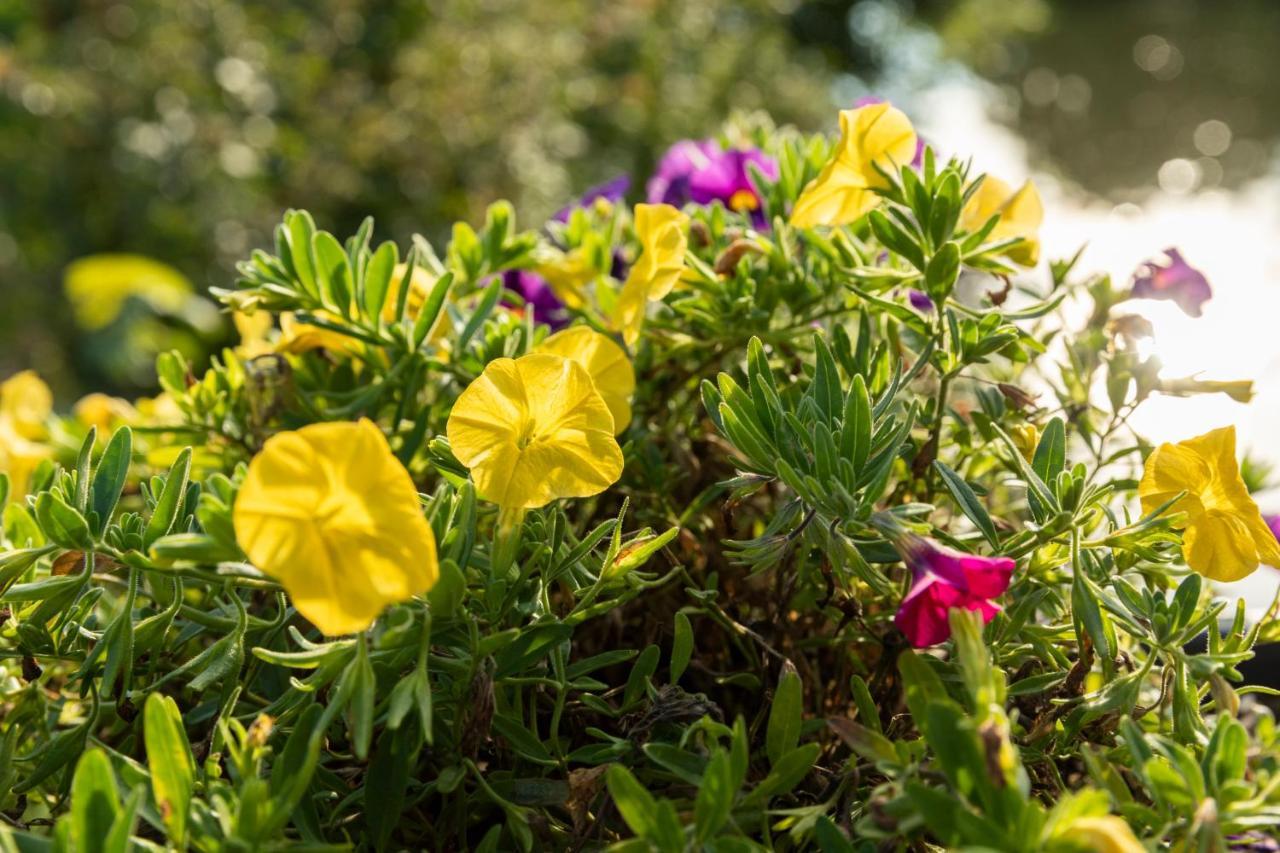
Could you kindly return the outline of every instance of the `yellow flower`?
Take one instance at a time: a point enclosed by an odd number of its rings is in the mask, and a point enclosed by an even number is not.
[[[232,321],[241,341],[236,350],[237,354],[246,360],[272,353],[275,349],[268,341],[268,335],[273,327],[273,318],[269,311],[258,309],[251,312],[240,310],[232,311]]]
[[[34,371],[26,370],[13,375],[0,384],[0,418],[8,422],[13,433],[28,439],[39,440],[47,436],[47,422],[52,412],[52,394],[48,386]]]
[[[0,471],[8,475],[10,481],[9,500],[18,500],[26,495],[30,478],[40,461],[53,455],[51,448],[42,443],[48,436],[47,422],[52,413],[52,392],[34,371],[27,370],[14,375],[0,384]]]
[[[271,437],[251,462],[232,511],[237,540],[254,564],[283,584],[297,610],[328,636],[351,633],[367,629],[386,606],[428,591],[439,577],[434,535],[420,508],[418,493],[407,471],[393,455],[382,432],[369,420],[315,424]]]
[[[66,268],[65,289],[78,324],[92,331],[107,326],[118,317],[126,301],[131,297],[141,299],[158,311],[173,312],[181,308],[191,296],[194,289],[189,280],[174,268],[145,256],[128,254],[101,254],[75,260]]]
[[[642,252],[630,270],[618,297],[614,313],[614,327],[622,332],[627,345],[633,345],[638,338],[647,302],[659,300],[669,294],[684,271],[684,262],[687,249],[687,216],[669,204],[636,204],[633,224]]]
[[[74,405],[73,415],[87,427],[97,427],[99,439],[104,439],[119,425],[136,421],[139,413],[128,401],[101,393],[94,392],[83,397]]]
[[[277,352],[297,354],[316,349],[325,349],[337,355],[352,352],[359,348],[361,342],[356,339],[332,330],[298,321],[292,313],[287,312],[280,315],[281,334],[275,348]],[[325,312],[317,310],[316,315],[323,319],[337,319]]]
[[[9,501],[19,501],[28,493],[30,478],[41,461],[52,456],[52,449],[47,445],[30,440],[17,433],[11,421],[0,417],[0,472],[8,475],[10,483]]]
[[[552,335],[535,348],[534,352],[549,353],[573,360],[586,370],[613,417],[615,435],[624,432],[631,420],[631,400],[636,384],[633,368],[624,350],[610,338],[580,324]]]
[[[1261,562],[1280,567],[1280,545],[1262,518],[1259,508],[1250,496],[1241,477],[1235,453],[1235,428],[1231,425],[1176,444],[1161,444],[1147,459],[1139,490],[1143,512],[1149,513],[1184,491],[1188,493],[1171,508],[1187,515],[1183,539],[1183,555],[1188,566],[1199,573],[1217,581],[1234,581],[1251,574]]]
[[[960,227],[969,231],[979,231],[992,216],[999,215],[1000,219],[988,237],[989,241],[996,242],[1012,238],[1021,238],[1022,242],[1009,249],[1006,254],[1011,261],[1026,266],[1034,266],[1038,261],[1040,246],[1038,234],[1044,215],[1042,202],[1035,184],[1028,180],[1015,193],[1008,184],[988,174],[982,181],[961,212]]]
[[[1062,837],[1076,848],[1094,853],[1146,853],[1146,849],[1136,837],[1125,820],[1117,816],[1105,816],[1080,818],[1072,822],[1068,831]]]
[[[536,265],[534,271],[544,279],[558,300],[567,307],[573,309],[580,309],[585,303],[584,290],[599,274],[580,247],[560,255],[547,258]]]
[[[150,398],[139,398],[134,402],[138,417],[137,422],[149,426],[170,426],[180,424],[184,421],[184,413],[175,398],[166,391]]]
[[[1253,380],[1232,380],[1226,381],[1202,380],[1191,377],[1173,379],[1159,379],[1158,391],[1175,396],[1185,396],[1204,393],[1222,393],[1240,403],[1249,403],[1254,395]]]
[[[479,495],[507,509],[538,508],[558,498],[590,496],[601,492],[620,477],[623,466],[622,452],[614,436],[614,421],[607,404],[596,389],[587,370],[573,360],[546,353],[534,353],[515,359],[497,358],[459,396],[448,419],[447,434],[455,457],[470,469]]]
[[[794,227],[807,228],[821,225],[834,226],[852,223],[877,206],[881,197],[873,190],[886,188],[889,184],[876,167],[892,174],[899,166],[912,162],[916,149],[916,134],[907,116],[886,102],[840,112],[841,137],[832,156],[819,175],[806,186],[795,204],[789,221]]]
[[[429,297],[438,278],[421,265],[415,265],[411,278],[407,285],[408,291],[405,300],[405,315],[412,320],[416,318]],[[408,263],[399,263],[394,267],[382,313],[382,318],[385,322],[392,323],[396,321],[396,312],[401,291],[405,289],[405,275],[408,271]]]
[[[1020,453],[1027,461],[1031,462],[1039,442],[1039,431],[1033,424],[1022,424],[1011,427],[1010,436]]]

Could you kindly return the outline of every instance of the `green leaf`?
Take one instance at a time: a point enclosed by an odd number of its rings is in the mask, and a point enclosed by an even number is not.
[[[343,679],[350,679],[351,700],[348,707],[349,721],[349,731],[353,751],[357,757],[363,760],[368,754],[372,736],[376,695],[376,680],[365,643],[358,642],[356,655],[348,667]]]
[[[929,261],[925,271],[925,289],[929,296],[936,300],[949,296],[958,278],[960,268],[961,254],[959,247],[955,242],[948,241],[942,245]]]
[[[776,765],[783,756],[795,748],[798,743],[802,721],[803,684],[793,664],[785,660],[773,699],[766,728],[766,753],[771,765]]]
[[[1052,483],[1065,466],[1065,427],[1062,419],[1054,417],[1046,426],[1039,440],[1032,462],[1033,469],[1044,483]]]
[[[660,656],[659,646],[651,644],[644,649],[633,666],[624,689],[622,707],[626,708],[638,701],[645,694],[645,686],[656,671]]]
[[[754,805],[763,805],[772,797],[788,793],[810,772],[821,750],[821,746],[816,743],[808,743],[797,747],[779,758],[770,772],[752,791],[744,803],[748,802]]]
[[[992,546],[998,549],[1000,545],[997,532],[993,522],[968,483],[953,470],[938,459],[933,464],[947,488],[964,514],[969,518]]]
[[[92,509],[96,517],[99,532],[107,526],[118,502],[126,481],[132,452],[132,431],[127,425],[117,430],[112,436],[98,463],[93,479],[92,490]]]
[[[115,779],[110,760],[102,749],[92,748],[84,753],[77,764],[71,787],[71,839],[75,850],[86,851],[101,849],[102,843],[110,834],[112,827],[120,813],[120,803]]]
[[[420,348],[439,316],[454,279],[454,274],[450,271],[445,273],[436,280],[428,297],[415,320],[412,335],[412,341],[414,349]],[[408,293],[409,286],[403,288],[402,293]]]
[[[89,550],[94,543],[86,520],[81,513],[69,505],[55,492],[40,492],[35,503],[35,517],[41,528],[49,539],[66,548],[82,550]]]
[[[689,617],[683,612],[677,612],[675,619],[674,634],[670,662],[670,680],[672,684],[677,683],[685,670],[691,658],[694,647],[694,637]]]
[[[494,675],[495,679],[504,678],[521,672],[550,653],[552,648],[569,639],[574,631],[572,626],[557,622],[545,622],[531,627],[521,632],[518,637],[495,656],[496,669]]]
[[[190,447],[183,449],[171,468],[165,480],[164,487],[143,535],[144,548],[149,549],[158,539],[171,531],[178,517],[188,484],[192,452]]]
[[[351,310],[351,303],[353,291],[353,279],[347,254],[336,238],[327,231],[320,231],[313,236],[312,240],[316,265],[316,276],[322,299],[328,306],[336,310],[343,316],[348,316]]]
[[[370,827],[374,849],[381,851],[386,849],[395,830],[402,823],[402,812],[412,769],[418,754],[419,741],[413,726],[405,726],[398,729],[385,729],[380,736],[365,778],[364,793],[364,806],[366,819]]]
[[[821,853],[854,853],[854,846],[839,828],[825,814],[819,816],[814,825],[814,839]]]
[[[144,710],[144,738],[154,800],[166,828],[174,844],[180,848],[185,844],[189,808],[194,784],[195,768],[181,715],[175,700],[158,693],[152,693],[147,699]]]
[[[289,261],[304,291],[314,297],[321,295],[317,286],[312,241],[315,230],[314,222],[306,211],[290,211],[284,216],[285,234],[289,249]]]
[[[696,795],[695,810],[696,835],[698,840],[705,840],[714,836],[726,822],[732,810],[736,792],[733,785],[729,754],[723,749],[717,749],[712,755],[704,773]]]
[[[97,438],[97,427],[91,427],[82,443],[77,457],[76,474],[75,508],[83,514],[88,510],[90,484],[90,468],[92,460],[92,454]]]
[[[395,267],[398,262],[398,248],[394,242],[386,241],[374,252],[368,263],[365,271],[363,301],[365,313],[370,320],[376,320],[381,316],[388,294]],[[401,282],[401,288],[408,288],[409,282]]]
[[[610,794],[621,816],[633,833],[643,838],[651,838],[657,833],[657,803],[652,795],[646,790],[626,767],[620,764],[611,764],[606,772],[606,783]]]

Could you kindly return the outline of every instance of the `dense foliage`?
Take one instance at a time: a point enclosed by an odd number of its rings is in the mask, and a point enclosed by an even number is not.
[[[154,311],[139,303],[108,328],[76,329],[60,288],[65,266],[78,257],[103,252],[140,252],[174,266],[204,290],[233,276],[235,262],[268,238],[284,206],[305,207],[332,229],[345,233],[373,214],[386,236],[405,241],[416,231],[443,237],[454,219],[475,220],[497,198],[510,198],[526,216],[547,216],[578,188],[622,169],[645,170],[673,139],[712,132],[729,112],[775,105],[776,118],[816,129],[830,111],[827,71],[787,36],[785,15],[765,0],[640,2],[399,0],[225,0],[0,3],[0,298],[8,309],[0,319],[0,373],[36,365],[62,395],[85,385],[131,391],[150,389],[154,349],[182,348],[201,364],[223,336],[179,310]]]
[[[1278,546],[1253,537],[1257,513],[1241,481],[1228,431],[1153,451],[1126,419],[1163,381],[1132,343],[1144,330],[1123,308],[1130,294],[1061,262],[1022,278],[1018,265],[1035,263],[1039,199],[920,152],[905,118],[876,104],[842,116],[842,142],[762,130],[749,140],[776,163],[773,180],[756,164],[728,198],[674,208],[591,200],[535,232],[518,230],[511,205],[493,204],[479,229],[459,222],[445,245],[374,243],[371,220],[343,242],[294,210],[217,297],[235,313],[244,339],[200,374],[176,354],[158,360],[162,397],[132,406],[98,399],[67,419],[48,416],[31,376],[6,387],[9,473],[0,557],[0,845],[8,849],[255,848],[355,845],[376,849],[921,849],[926,845],[1007,850],[1219,850],[1256,841],[1280,819],[1280,734],[1235,669],[1275,619],[1250,627],[1200,579],[1252,570]],[[531,294],[529,275],[556,294],[564,319],[594,332],[552,339]]]

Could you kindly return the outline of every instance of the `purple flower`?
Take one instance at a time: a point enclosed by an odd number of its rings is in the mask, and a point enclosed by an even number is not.
[[[596,201],[602,199],[614,204],[620,203],[630,189],[631,181],[630,175],[623,173],[610,180],[587,189],[580,198],[558,211],[553,217],[554,221],[566,223],[574,210],[587,207]]]
[[[1014,559],[1006,557],[985,557],[963,553],[918,536],[906,533],[898,542],[898,548],[913,575],[912,587],[900,606],[894,621],[915,648],[937,645],[950,637],[949,610],[958,607],[978,611],[987,623],[1002,609],[991,600],[1003,594],[1008,587],[1015,567]]]
[[[917,289],[909,289],[908,294],[908,299],[911,305],[917,310],[923,312],[931,312],[935,309],[935,305],[932,299],[925,293]]]
[[[1201,317],[1203,303],[1212,298],[1212,289],[1206,278],[1201,272],[1187,264],[1177,249],[1169,248],[1164,251],[1168,264],[1163,266],[1153,261],[1145,262],[1134,274],[1131,297],[1143,299],[1162,299],[1175,301],[1182,310],[1191,317]]]
[[[923,162],[923,155],[926,143],[923,138],[917,135],[916,150],[913,158],[910,164],[912,168],[919,169]],[[857,99],[854,103],[854,109],[876,104],[885,103],[886,99],[876,96],[864,96]]]
[[[528,270],[511,269],[502,273],[504,287],[522,298],[526,307],[531,307],[534,311],[535,320],[549,324],[555,330],[567,324],[569,317],[565,307],[542,276]]]
[[[1275,536],[1280,540],[1280,514],[1268,515],[1264,516],[1264,521]]]
[[[714,140],[695,141],[685,140],[675,144],[664,154],[646,188],[647,202],[671,204],[678,207],[690,202],[701,205],[719,201],[731,211],[750,214],[753,224],[759,229],[767,226],[759,191],[752,181],[749,164],[754,164],[769,181],[776,180],[779,174],[776,161],[760,150],[753,148],[724,149]]]

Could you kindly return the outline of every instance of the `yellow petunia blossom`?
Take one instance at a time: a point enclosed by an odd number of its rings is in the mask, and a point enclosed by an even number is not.
[[[620,292],[614,312],[614,328],[620,330],[627,344],[632,345],[638,340],[647,302],[659,300],[669,294],[683,273],[688,240],[686,231],[689,219],[686,215],[669,204],[636,204],[634,215],[634,228],[641,247],[641,253],[631,268]]]
[[[1079,818],[1071,823],[1069,830],[1064,834],[1063,838],[1075,848],[1093,853],[1146,853],[1146,849],[1134,834],[1126,821],[1118,816],[1108,815],[1106,816]]]
[[[387,294],[382,310],[382,319],[389,323],[395,322],[400,293],[408,286],[408,291],[405,297],[405,315],[412,320],[418,316],[426,302],[438,278],[421,265],[415,265],[412,276],[406,286],[405,276],[408,271],[408,263],[399,263],[394,267]]]
[[[81,327],[91,330],[101,329],[114,321],[130,298],[140,299],[159,312],[176,312],[193,296],[194,288],[190,281],[173,267],[143,255],[125,254],[100,254],[77,259],[66,268],[65,289],[77,322]]]
[[[566,253],[545,258],[535,266],[534,271],[545,280],[552,292],[561,303],[570,309],[580,309],[586,304],[585,293],[587,286],[599,276],[599,272],[591,263],[585,252],[579,247]]]
[[[281,333],[275,347],[276,352],[298,354],[317,349],[324,349],[336,354],[350,353],[360,348],[360,340],[326,328],[298,321],[292,313],[286,312],[280,315]],[[321,310],[315,314],[322,319],[329,319],[329,315]]]
[[[0,419],[7,420],[13,432],[28,439],[39,440],[47,436],[47,422],[52,412],[53,401],[51,389],[34,371],[26,370],[13,375],[0,384]]]
[[[1010,436],[1021,455],[1029,462],[1033,461],[1034,454],[1039,442],[1040,434],[1036,426],[1032,424],[1021,424],[1013,426],[1010,430]]]
[[[1012,238],[1021,238],[1022,242],[1012,247],[1006,254],[1010,260],[1024,266],[1034,266],[1038,261],[1040,248],[1039,233],[1045,212],[1036,186],[1029,179],[1015,192],[1004,182],[988,174],[962,209],[959,225],[966,231],[980,230],[992,216],[999,215],[1000,219],[988,237],[989,242],[997,242]]]
[[[891,174],[900,166],[911,162],[916,152],[916,134],[906,115],[886,102],[840,112],[841,136],[833,155],[819,175],[806,186],[795,204],[790,219],[791,226],[803,228],[844,225],[857,220],[879,204],[880,196],[874,191],[890,185],[876,166]]]
[[[585,326],[579,325],[553,334],[535,348],[534,352],[549,353],[573,360],[585,368],[613,416],[615,435],[624,432],[631,420],[631,401],[636,385],[634,370],[624,350],[610,338]]]
[[[84,426],[97,428],[100,441],[110,435],[113,430],[122,425],[137,422],[138,412],[127,400],[96,392],[83,397],[73,406],[73,414]]]
[[[269,311],[259,309],[252,311],[234,310],[231,315],[234,326],[240,339],[240,344],[234,349],[241,358],[248,360],[273,353],[276,349],[267,339],[273,327],[273,317]]]
[[[407,471],[394,455],[381,431],[369,420],[315,424],[272,436],[252,460],[232,511],[237,540],[253,563],[284,586],[297,610],[328,636],[347,634],[367,629],[386,606],[425,592],[435,584],[439,574],[434,535],[421,511],[418,493]]]
[[[35,372],[27,370],[14,375],[0,384],[0,471],[8,475],[10,481],[9,500],[18,500],[26,495],[31,477],[39,463],[53,454],[51,448],[42,442],[48,437],[47,423],[52,413],[52,392]]]
[[[624,457],[614,435],[614,418],[585,368],[573,360],[548,353],[533,353],[517,359],[497,358],[458,396],[447,422],[447,435],[456,458],[470,469],[479,496],[508,509],[537,508],[559,498],[591,496],[602,491],[621,477]]]
[[[1153,511],[1182,492],[1187,492],[1173,507],[1173,511],[1186,514],[1183,542],[1183,555],[1188,566],[1200,574],[1218,581],[1234,581],[1251,574],[1261,562],[1280,567],[1280,544],[1263,519],[1257,505],[1250,496],[1242,479],[1235,453],[1236,433],[1231,425],[1176,444],[1162,444],[1148,457],[1138,493],[1145,514]]]

